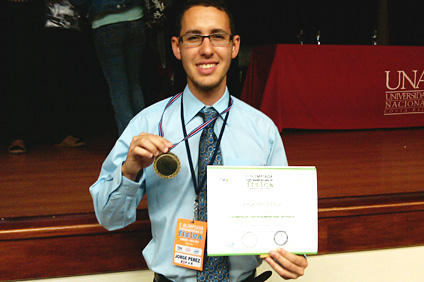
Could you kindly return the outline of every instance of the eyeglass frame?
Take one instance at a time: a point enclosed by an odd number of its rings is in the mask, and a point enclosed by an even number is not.
[[[228,45],[232,40],[233,42],[234,35],[224,32],[218,32],[207,35],[203,35],[198,33],[193,33],[189,32],[185,34],[179,36],[179,41],[184,45],[188,47],[198,47],[202,45],[204,41],[205,38],[208,38],[211,43],[214,47],[224,47]],[[212,42],[211,37],[211,36],[218,35],[220,34],[225,35],[229,35],[230,37],[228,42],[227,42],[223,45],[216,45]],[[198,45],[187,45],[185,42],[184,44],[183,36],[187,36],[185,35],[191,35],[200,36],[202,39]]]

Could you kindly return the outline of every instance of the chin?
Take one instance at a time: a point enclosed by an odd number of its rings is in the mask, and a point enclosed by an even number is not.
[[[223,83],[223,79],[222,79],[218,81],[197,81],[193,82],[193,85],[200,90],[207,91],[213,90],[219,88],[222,83]]]
[[[218,87],[218,84],[199,84],[195,85],[201,90],[208,91],[212,90]]]

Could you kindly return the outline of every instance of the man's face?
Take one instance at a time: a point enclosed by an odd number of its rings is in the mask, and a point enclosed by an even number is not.
[[[239,36],[234,36],[233,40],[228,44],[224,46],[213,46],[208,38],[204,38],[203,43],[198,47],[186,46],[176,37],[172,37],[172,43],[173,51],[177,59],[181,60],[187,75],[188,83],[190,90],[194,93],[218,93],[223,94],[226,86],[226,75],[231,63],[231,60],[237,56],[239,50],[240,42]],[[185,12],[182,19],[180,35],[191,33],[206,35],[222,32],[231,34],[230,24],[229,19],[226,13],[213,7],[194,6]]]

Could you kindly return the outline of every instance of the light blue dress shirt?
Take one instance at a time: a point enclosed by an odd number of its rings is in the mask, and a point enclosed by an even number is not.
[[[149,217],[151,222],[153,238],[143,251],[143,255],[149,268],[153,271],[161,274],[172,280],[196,282],[196,271],[172,265],[176,223],[178,218],[193,219],[195,194],[185,144],[181,143],[171,151],[180,158],[181,166],[179,174],[173,179],[163,179],[156,175],[152,166],[144,169],[142,179],[137,183],[122,176],[121,165],[125,161],[132,138],[143,132],[158,134],[158,124],[169,98],[147,108],[134,117],[113,148],[103,164],[99,178],[90,188],[96,214],[101,225],[110,230],[123,228],[136,220],[136,210],[143,196],[147,195]],[[271,119],[262,113],[231,95],[233,102],[220,146],[224,165],[237,166],[288,166],[287,160],[280,134]],[[181,101],[183,104],[185,125],[188,133],[204,122],[197,114],[205,105],[194,96],[186,86],[181,98],[172,104],[165,112],[163,119],[164,137],[175,144],[184,138],[181,121]],[[261,262],[258,256],[230,256],[230,281],[240,281],[247,277]],[[195,171],[197,172],[197,164],[200,133],[189,139],[191,154]],[[223,97],[212,106],[220,113],[228,107],[230,95],[227,89]],[[218,137],[226,114],[217,119],[214,130]]]

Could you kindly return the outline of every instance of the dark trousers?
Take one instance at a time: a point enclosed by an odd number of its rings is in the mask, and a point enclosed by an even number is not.
[[[154,281],[152,282],[172,282],[172,281],[168,279],[164,276],[160,274],[156,273],[154,275]],[[250,281],[255,277],[256,271],[255,269],[251,275],[244,280],[245,281]]]

